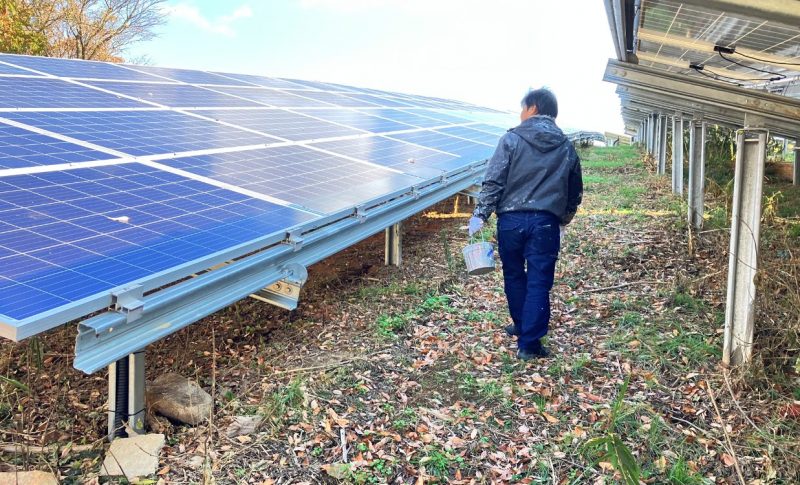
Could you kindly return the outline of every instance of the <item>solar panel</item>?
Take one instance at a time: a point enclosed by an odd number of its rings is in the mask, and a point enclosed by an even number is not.
[[[5,249],[5,256],[0,257],[0,277],[4,291],[0,291],[0,308],[4,315],[18,320],[146,276],[312,219],[312,215],[135,163],[117,166],[69,171],[72,181],[55,185],[35,175],[20,175],[1,178],[0,197],[14,206],[0,211],[0,248]],[[62,200],[54,199],[53,189],[68,189],[71,193]],[[107,187],[104,183],[123,183],[120,189],[95,191],[97,185]]]
[[[415,184],[420,181],[417,177],[406,176],[378,167],[300,146],[278,147],[172,159],[163,161],[166,165],[285,200],[321,213],[328,213],[355,206],[377,197]]]
[[[152,76],[128,69],[118,65],[109,63],[68,59],[0,54],[0,60],[15,65],[38,71],[55,76],[69,78],[80,78],[153,81],[157,79]]]
[[[456,127],[449,127],[437,129],[436,131],[450,135],[459,137],[479,143],[485,144],[491,147],[496,146],[499,139],[499,136],[493,134],[487,133],[464,126],[458,126]]]
[[[293,89],[304,87],[283,79],[267,77],[265,76],[242,74],[238,74],[215,72],[215,74],[260,86],[272,88]]]
[[[316,143],[312,145],[326,150],[364,160],[380,165],[424,178],[429,178],[443,175],[442,168],[458,162],[461,158],[457,155],[427,148],[384,137],[372,137]]]
[[[363,110],[363,112],[370,115],[377,116],[409,125],[414,127],[423,128],[429,128],[437,126],[447,125],[448,123],[437,120],[416,114],[416,112],[408,111],[404,111],[397,109],[372,109],[368,110]]]
[[[345,125],[375,133],[379,133],[412,129],[415,128],[413,126],[374,116],[348,109],[300,109],[298,112],[321,119]]]
[[[198,112],[203,115],[222,121],[255,130],[275,136],[294,141],[326,138],[355,135],[364,132],[309,117],[301,114],[286,111],[271,109],[259,109],[257,110],[211,110]]]
[[[350,97],[370,103],[376,106],[392,108],[395,107],[403,108],[416,106],[414,104],[395,98],[377,96],[370,94],[361,94],[356,93],[352,94],[349,94]]]
[[[288,233],[300,227],[314,236],[332,224],[342,224],[365,207],[387,210],[416,199],[431,186],[445,194],[450,180],[472,184],[469,170],[480,166],[492,151],[491,141],[503,133],[493,126],[491,113],[474,112],[464,103],[327,83],[244,75],[0,54],[0,335],[19,335],[12,330],[35,324],[38,331],[107,307],[112,291],[138,283],[149,291],[218,264],[285,241]],[[367,222],[362,237],[382,229]],[[42,77],[22,67],[45,73]]]
[[[12,112],[3,114],[7,118],[39,128],[135,156],[166,154],[206,149],[265,144],[276,141],[275,138],[252,133],[173,111],[70,111],[68,112]]]
[[[0,74],[25,75],[37,75],[31,71],[26,70],[6,64],[0,62]]]
[[[494,147],[455,137],[450,136],[434,131],[420,131],[416,132],[390,135],[392,138],[433,148],[455,154],[466,159],[484,159],[490,157],[494,151]],[[458,166],[458,162],[454,162],[442,164],[443,168],[450,169],[454,168]]]
[[[93,81],[87,83],[93,86],[146,101],[174,108],[219,107],[252,107],[261,105],[254,102],[220,93],[212,90],[185,84],[157,84],[134,82],[123,82]]]
[[[95,150],[12,126],[0,124],[0,169],[14,169],[46,165],[54,165],[111,159],[116,157]]]
[[[280,107],[307,107],[330,106],[329,104],[309,98],[303,96],[304,91],[296,91],[297,95],[282,91],[271,89],[254,87],[250,88],[228,87],[215,87],[214,89],[221,92],[271,106]]]
[[[101,92],[82,86],[57,79],[28,77],[24,78],[14,77],[0,77],[0,92],[4,94],[0,98],[0,108],[130,108],[147,106],[136,101],[106,93]]]
[[[361,99],[356,96],[345,95],[329,92],[306,90],[308,91],[289,91],[289,92],[312,99],[319,102],[334,106],[351,107],[375,107],[380,105]]]
[[[149,66],[127,66],[132,70],[138,71],[171,80],[192,84],[224,85],[239,86],[247,86],[251,84],[243,81],[239,81],[229,77],[208,72],[193,70],[168,68]]]

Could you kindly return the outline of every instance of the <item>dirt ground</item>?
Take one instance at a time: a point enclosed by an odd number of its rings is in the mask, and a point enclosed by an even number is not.
[[[719,281],[727,260],[714,231],[690,237],[681,223],[684,207],[669,194],[668,180],[650,175],[639,153],[626,149],[595,149],[583,154],[587,199],[563,242],[553,296],[549,359],[523,363],[515,358],[515,342],[501,331],[508,321],[500,273],[467,278],[459,250],[468,242],[463,227],[471,208],[460,202],[456,218],[452,199],[404,223],[403,267],[383,266],[383,235],[378,235],[312,267],[298,310],[288,312],[247,298],[147,348],[147,377],[174,372],[194,379],[214,397],[215,413],[207,422],[192,428],[150,415],[149,428],[168,436],[158,472],[142,483],[496,483],[577,484],[626,483],[626,470],[636,468],[641,482],[656,484],[796,483],[800,449],[791,382],[755,389],[719,367],[724,290]],[[70,367],[75,328],[71,324],[33,341],[0,344],[0,373],[21,386],[4,385],[0,411],[0,440],[7,445],[62,445],[46,454],[22,450],[2,453],[0,469],[53,469],[65,483],[97,483],[105,430],[106,375],[85,376]],[[229,426],[236,416],[256,416],[264,419],[259,429],[236,437]],[[72,451],[68,445],[95,444],[91,450]]]

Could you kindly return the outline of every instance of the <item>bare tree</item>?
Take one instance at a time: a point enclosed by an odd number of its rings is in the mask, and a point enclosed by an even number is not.
[[[30,12],[31,17],[27,22],[29,28],[47,39],[42,53],[49,56],[99,60],[120,62],[127,47],[134,43],[151,39],[155,34],[155,28],[164,23],[165,17],[160,9],[165,0],[3,0],[20,5],[19,11]]]

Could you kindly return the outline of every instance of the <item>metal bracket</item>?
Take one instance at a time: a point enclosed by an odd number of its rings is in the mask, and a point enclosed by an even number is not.
[[[368,216],[364,207],[365,206],[357,206],[356,209],[355,213],[355,217],[362,223],[366,220]]]
[[[299,251],[303,247],[304,241],[303,237],[301,237],[300,233],[296,232],[288,232],[287,235],[286,242],[291,245],[294,252]]]
[[[143,288],[140,284],[135,286],[127,287],[112,293],[112,304],[115,310],[126,315],[127,322],[132,322],[138,319],[142,316],[144,304],[143,297]]]
[[[289,263],[282,267],[281,272],[285,274],[285,278],[250,295],[253,298],[285,309],[290,311],[296,309],[300,294],[300,290],[307,280],[308,276],[306,268],[302,265],[295,263]]]

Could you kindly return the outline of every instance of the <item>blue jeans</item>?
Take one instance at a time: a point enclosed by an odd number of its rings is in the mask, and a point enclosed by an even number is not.
[[[511,316],[514,323],[515,332],[519,337],[518,348],[525,351],[534,351],[539,344],[539,339],[547,334],[550,317],[550,291],[553,285],[555,268],[560,245],[559,219],[553,214],[546,212],[510,212],[498,214],[498,249],[502,263],[505,291]]]

